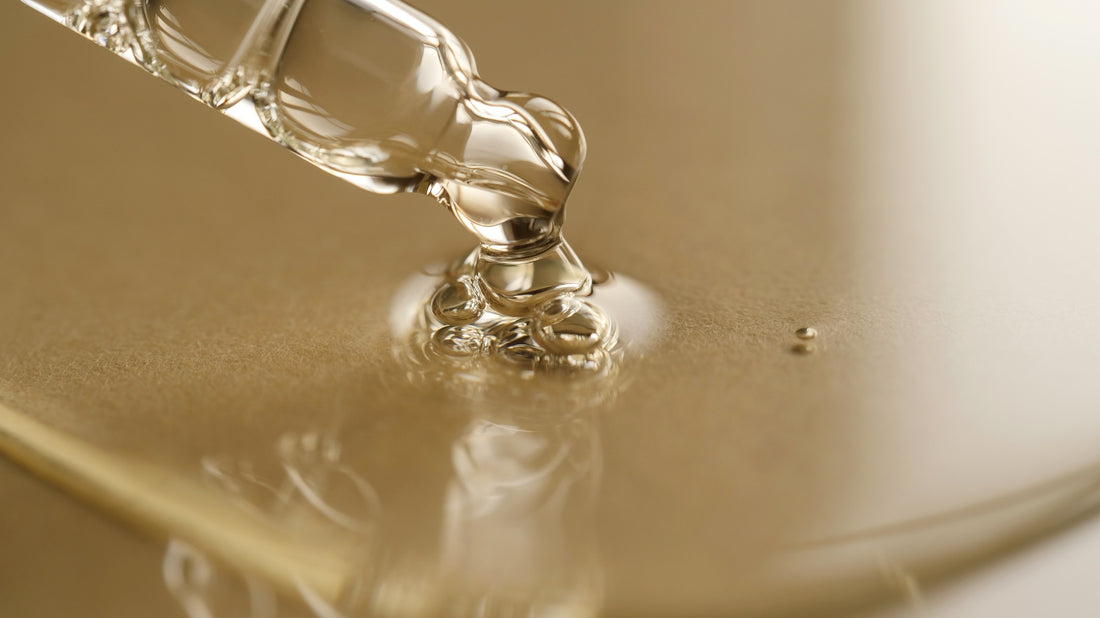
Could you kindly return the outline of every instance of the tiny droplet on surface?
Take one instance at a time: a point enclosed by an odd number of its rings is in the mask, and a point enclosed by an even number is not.
[[[799,339],[806,340],[812,340],[816,338],[818,334],[817,330],[812,327],[804,327],[797,330],[795,334]]]

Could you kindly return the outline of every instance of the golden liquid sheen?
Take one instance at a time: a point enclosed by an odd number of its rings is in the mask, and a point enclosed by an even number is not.
[[[0,516],[0,613],[14,615],[179,615],[200,602],[215,616],[239,616],[275,599],[279,615],[317,616],[324,605],[352,616],[558,610],[568,615],[843,615],[877,602],[914,603],[927,585],[1069,523],[1094,505],[1098,335],[1088,326],[1097,312],[1095,174],[1100,128],[1092,68],[1100,57],[1086,7],[1071,18],[1022,5],[905,3],[897,11],[871,3],[666,3],[418,4],[462,36],[494,83],[549,92],[582,120],[592,149],[569,206],[569,241],[586,259],[645,282],[665,304],[656,332],[637,356],[544,380],[517,364],[445,353],[471,344],[461,325],[416,347],[395,336],[409,314],[393,309],[412,272],[469,251],[469,236],[421,196],[373,196],[313,170],[21,6],[0,7],[4,80],[20,95],[4,97],[4,200],[0,208],[0,442],[3,452],[66,491],[76,503],[4,462]],[[651,314],[616,313],[620,328],[649,333]],[[217,55],[225,29],[197,43]]]

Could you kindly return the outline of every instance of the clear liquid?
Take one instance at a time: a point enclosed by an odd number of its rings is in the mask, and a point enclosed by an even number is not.
[[[469,298],[459,310],[434,314],[446,326],[476,323],[481,312],[533,320],[539,323],[536,345],[581,353],[610,342],[606,316],[580,299],[591,291],[591,275],[561,237],[565,202],[583,163],[586,145],[580,126],[569,112],[543,96],[499,91],[479,79],[470,49],[439,23],[401,2],[383,0],[26,0],[31,6],[273,140],[326,171],[375,193],[419,192],[436,198],[479,240],[479,249],[471,256],[461,292]]]

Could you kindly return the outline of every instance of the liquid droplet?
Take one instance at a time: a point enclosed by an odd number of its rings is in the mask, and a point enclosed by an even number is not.
[[[432,298],[431,305],[433,314],[440,322],[450,325],[462,325],[469,324],[480,318],[485,309],[485,300],[476,281],[471,277],[464,275],[455,280],[447,282],[442,285]]]
[[[610,331],[610,323],[604,314],[592,304],[572,296],[562,296],[551,300],[539,307],[531,323],[531,334],[533,339],[544,348],[556,354],[571,355],[588,353],[607,341]]]
[[[811,340],[815,339],[819,335],[816,329],[812,327],[804,327],[797,330],[795,334],[799,339],[806,340]]]

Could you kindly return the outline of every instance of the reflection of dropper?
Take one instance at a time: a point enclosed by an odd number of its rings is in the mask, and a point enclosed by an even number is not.
[[[492,332],[498,340],[487,350],[457,347],[429,328],[413,329],[394,352],[416,390],[441,388],[451,406],[469,419],[451,446],[452,475],[445,492],[437,578],[442,600],[457,615],[514,616],[556,615],[571,616],[597,615],[603,601],[603,573],[593,521],[595,501],[602,475],[602,451],[598,418],[625,385],[620,372],[621,349],[602,350],[581,359],[539,353],[524,329],[511,322]]]
[[[281,591],[294,591],[304,584],[324,598],[338,598],[355,579],[360,560],[355,550],[337,536],[322,534],[302,534],[300,528],[272,518],[250,516],[186,476],[134,457],[115,453],[59,431],[0,404],[0,453],[93,504],[156,536],[168,535],[206,549],[219,561],[239,567],[243,571],[259,575]]]

